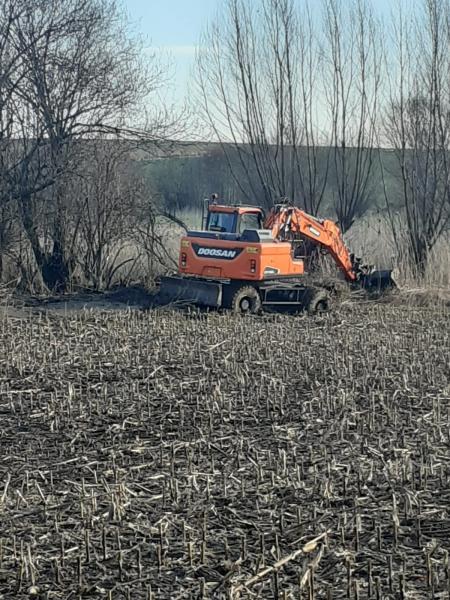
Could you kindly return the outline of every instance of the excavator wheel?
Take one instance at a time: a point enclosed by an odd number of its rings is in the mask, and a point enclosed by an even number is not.
[[[231,301],[231,309],[236,314],[255,314],[260,312],[262,306],[260,297],[258,292],[253,286],[242,286],[234,294]]]
[[[305,304],[305,308],[309,315],[315,315],[324,313],[329,311],[331,307],[331,297],[328,291],[324,289],[319,289],[317,290],[311,290],[308,298]]]

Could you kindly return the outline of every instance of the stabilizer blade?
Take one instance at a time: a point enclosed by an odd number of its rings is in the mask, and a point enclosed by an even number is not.
[[[158,294],[158,302],[162,304],[170,304],[174,303],[189,304],[219,308],[222,304],[222,284],[217,282],[209,281],[203,281],[195,278],[171,276],[162,276],[160,282],[160,288]]]

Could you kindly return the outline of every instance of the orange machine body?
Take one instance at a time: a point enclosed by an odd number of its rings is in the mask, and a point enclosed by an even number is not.
[[[348,281],[354,281],[356,277],[351,256],[343,241],[340,231],[336,224],[329,220],[318,219],[291,205],[283,204],[275,205],[266,216],[262,209],[254,206],[230,206],[213,203],[208,205],[205,227],[202,231],[192,231],[182,238],[179,257],[179,274],[207,278],[251,281],[255,282],[274,278],[302,276],[305,272],[305,241],[322,248],[332,256]]]
[[[198,237],[194,236],[184,236],[181,240],[181,245],[179,259],[179,270],[180,274],[197,276],[207,278],[258,281],[283,276],[298,276],[304,274],[304,263],[302,259],[293,257],[292,246],[290,242],[266,241],[261,243],[232,239],[210,238]]]
[[[382,289],[393,286],[390,270],[369,272],[347,248],[337,224],[330,220],[318,218],[308,214],[285,200],[273,206],[266,215],[262,209],[255,206],[231,206],[208,202],[207,211],[203,216],[203,229],[189,232],[181,240],[178,269],[179,275],[161,277],[159,297],[170,302],[185,302],[215,308],[225,307],[241,312],[257,312],[261,306],[271,307],[278,306],[299,308],[314,312],[318,306],[328,306],[328,291],[308,284],[308,279],[303,276],[313,262],[319,251],[330,255],[350,285],[357,284],[367,289]]]

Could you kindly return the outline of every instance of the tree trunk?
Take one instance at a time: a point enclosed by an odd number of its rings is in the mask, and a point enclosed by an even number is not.
[[[425,276],[428,264],[429,254],[429,246],[426,241],[421,237],[415,239],[411,241],[411,249],[410,253],[411,261],[413,269],[417,272],[417,274],[421,279]]]
[[[50,290],[60,292],[66,291],[69,279],[70,270],[64,255],[64,247],[61,239],[54,239],[52,251],[47,254],[42,248],[41,243],[33,214],[32,205],[32,196],[28,194],[20,197],[20,207],[23,227],[30,244],[33,255],[43,283]]]
[[[66,292],[68,285],[70,272],[66,261],[65,261],[63,249],[59,241],[55,240],[53,246],[52,254],[46,254],[42,268],[42,274],[44,281],[48,288],[56,292]]]

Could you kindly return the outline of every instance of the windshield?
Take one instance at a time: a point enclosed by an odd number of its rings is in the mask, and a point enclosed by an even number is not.
[[[207,229],[211,231],[233,233],[235,232],[235,224],[236,214],[228,212],[210,212],[208,216],[208,224]]]
[[[262,228],[261,217],[260,213],[245,213],[241,215],[239,227],[239,232],[242,233],[245,229],[256,230]]]

